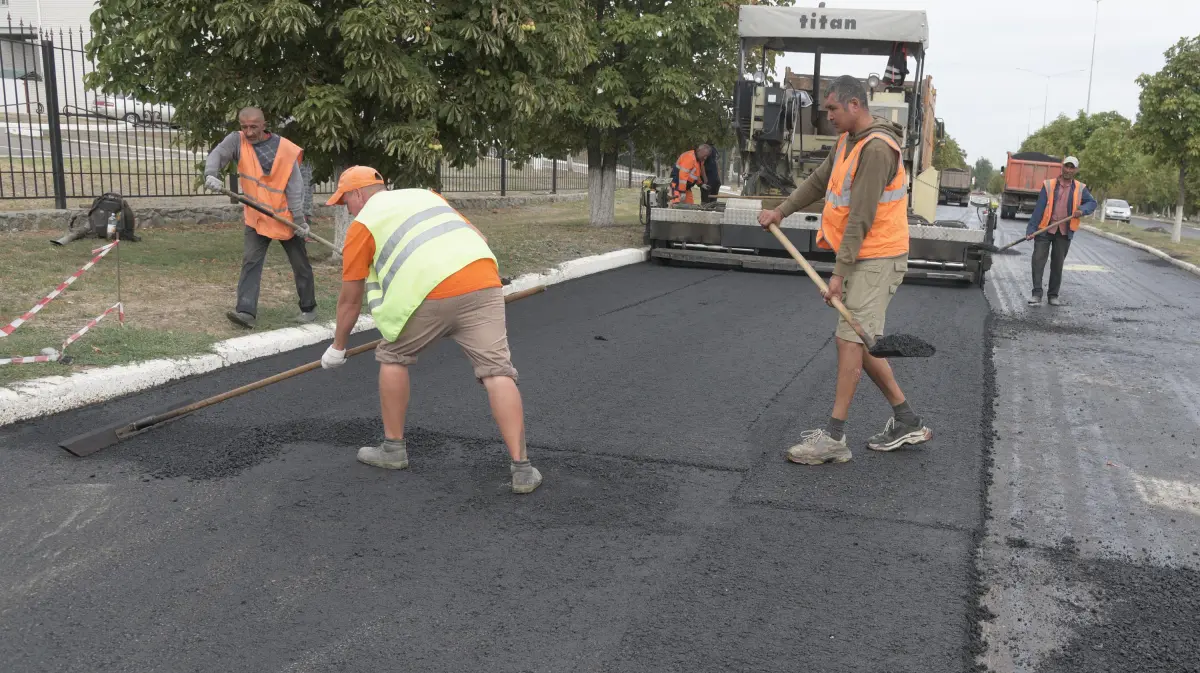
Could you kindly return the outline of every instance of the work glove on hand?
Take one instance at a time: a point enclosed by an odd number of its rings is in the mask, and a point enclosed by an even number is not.
[[[302,220],[297,220],[293,222],[297,225],[296,235],[302,238],[307,237],[311,233],[310,226],[306,221]]]
[[[330,345],[324,354],[321,359],[321,364],[323,369],[334,369],[339,367],[345,363],[345,349],[339,350]]]
[[[218,177],[211,175],[207,175],[204,182],[206,188],[213,191],[220,191],[225,188],[224,184]]]

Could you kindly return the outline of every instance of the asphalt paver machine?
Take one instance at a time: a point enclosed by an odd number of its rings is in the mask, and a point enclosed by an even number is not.
[[[910,248],[908,278],[952,280],[981,284],[991,259],[978,245],[991,242],[993,228],[985,223],[968,223],[968,219],[940,222],[936,217],[939,177],[931,166],[934,137],[942,136],[941,123],[933,118],[932,89],[923,70],[930,39],[925,11],[749,6],[739,7],[739,76],[732,105],[742,185],[741,194],[723,194],[718,204],[669,204],[658,185],[648,185],[643,201],[645,235],[652,261],[799,273],[801,269],[775,238],[756,223],[759,210],[776,206],[833,151],[838,135],[821,106],[831,75],[821,73],[823,56],[872,58],[881,74],[863,72],[872,114],[889,119],[903,127],[903,159],[909,180]],[[831,273],[836,253],[815,246],[824,203],[823,199],[784,220],[780,229],[818,271]],[[774,83],[766,72],[769,52],[812,55],[812,75],[789,75]],[[911,63],[916,76],[906,82]]]

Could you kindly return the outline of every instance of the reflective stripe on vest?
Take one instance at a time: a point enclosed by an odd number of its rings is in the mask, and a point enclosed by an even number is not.
[[[376,249],[366,283],[366,300],[377,327],[386,341],[395,341],[409,318],[434,288],[448,277],[474,261],[485,258],[495,260],[493,253],[464,217],[437,194],[425,189],[405,189],[375,193],[355,219],[369,230],[376,243]]]
[[[886,185],[877,205],[875,218],[858,251],[857,258],[863,259],[893,257],[906,254],[909,250],[907,175],[904,169],[901,149],[896,141],[886,134],[875,131],[864,138],[845,156],[848,134],[842,134],[835,148],[835,161],[827,189],[821,224],[816,237],[818,247],[835,250],[839,249],[849,218],[852,187],[863,147],[872,139],[881,139],[897,154],[897,169],[895,177]]]
[[[1055,186],[1058,180],[1048,180],[1043,184],[1047,194],[1047,204],[1042,217],[1041,222],[1037,228],[1040,229],[1044,228],[1052,222],[1053,210],[1055,202]],[[1074,181],[1074,192],[1072,197],[1071,210],[1072,214],[1080,209],[1082,201],[1082,192],[1086,185],[1078,180]],[[1071,231],[1077,231],[1082,221],[1079,218],[1072,218],[1069,224]]]
[[[281,217],[294,221],[295,217],[289,210],[285,190],[293,169],[303,158],[303,149],[280,135],[280,143],[268,175],[264,173],[255,150],[242,132],[239,150],[238,167],[241,190],[248,197],[265,206]],[[290,240],[295,234],[293,229],[248,206],[244,206],[245,223],[262,236],[277,240]]]

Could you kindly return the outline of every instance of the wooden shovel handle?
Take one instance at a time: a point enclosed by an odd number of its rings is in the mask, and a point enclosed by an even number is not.
[[[1018,244],[1025,241],[1030,240],[1039,235],[1048,231],[1049,230],[1069,221],[1074,218],[1068,217],[1049,224],[1045,227],[1023,237],[998,249],[1001,250],[1006,250],[1013,247]]]
[[[282,217],[266,206],[252,199],[243,195],[234,193],[227,189],[218,190],[223,194],[240,202],[270,217],[276,221],[289,227],[295,231],[299,232],[299,227],[292,221]],[[340,253],[340,250],[332,243],[310,231],[307,237],[325,245],[335,252]]]
[[[801,266],[805,272],[821,291],[822,295],[828,293],[828,286],[812,267],[775,224],[770,224],[770,231]],[[839,299],[833,298],[832,304],[860,338],[869,350],[875,347],[875,339],[866,333],[862,326],[857,322]]]

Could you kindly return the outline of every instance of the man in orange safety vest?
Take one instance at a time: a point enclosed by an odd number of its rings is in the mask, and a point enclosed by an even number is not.
[[[694,200],[691,191],[694,186],[708,184],[704,167],[705,162],[712,152],[712,147],[706,144],[702,144],[694,149],[687,151],[680,155],[671,173],[671,205],[682,203],[693,204]]]

